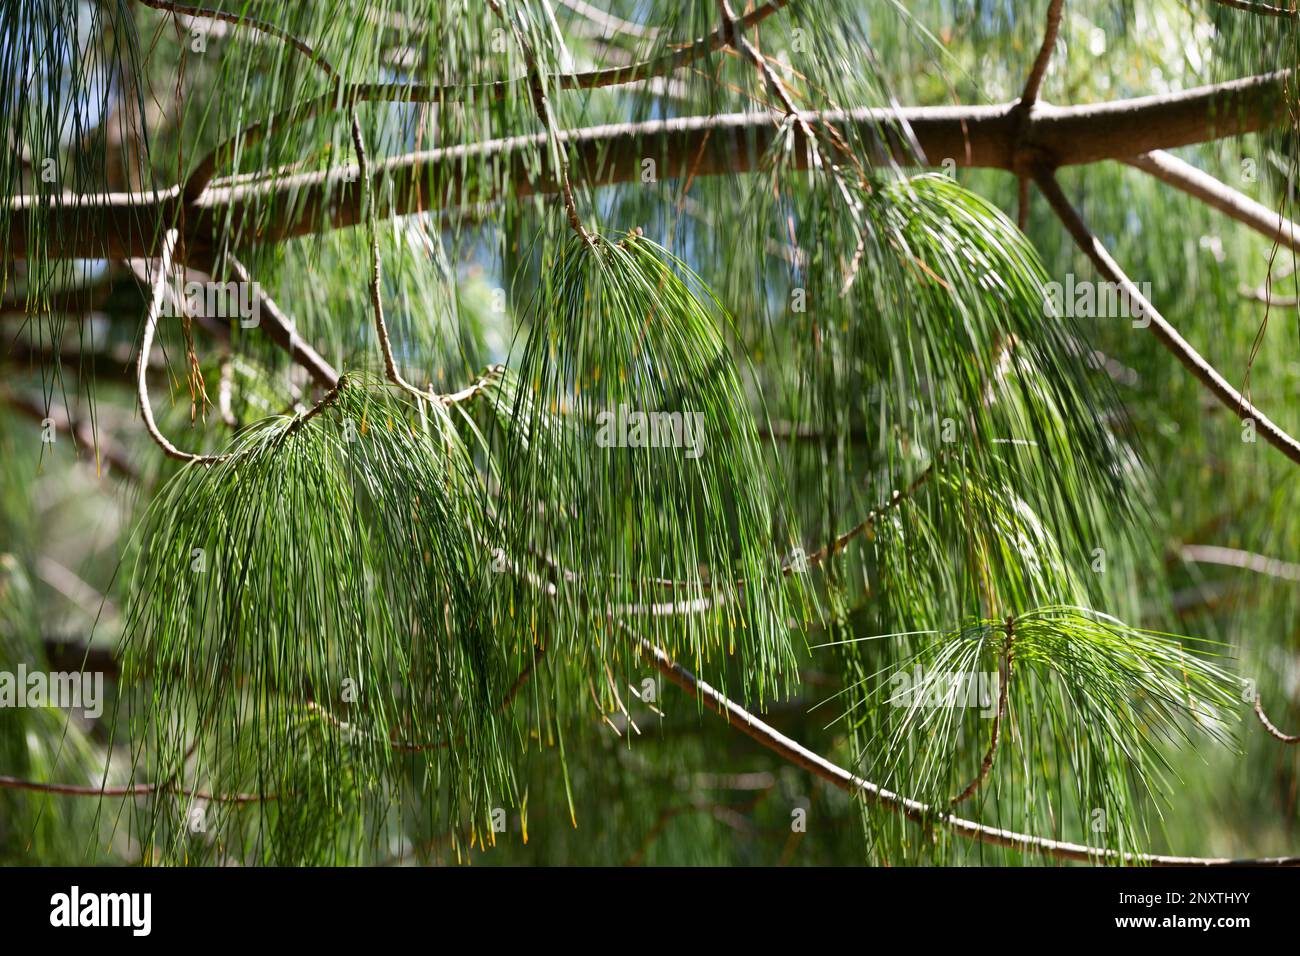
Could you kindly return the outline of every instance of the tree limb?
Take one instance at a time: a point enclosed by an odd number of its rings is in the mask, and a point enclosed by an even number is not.
[[[1285,744],[1292,745],[1300,743],[1300,735],[1289,735],[1280,730],[1267,716],[1262,708],[1259,694],[1255,693],[1254,710],[1257,717],[1265,729],[1271,736]]]
[[[870,161],[937,164],[950,158],[962,166],[1017,170],[1030,160],[1052,166],[1085,164],[1259,131],[1288,120],[1284,89],[1289,70],[1186,91],[1084,106],[1056,107],[1040,104],[1022,124],[1015,103],[986,106],[878,108],[800,113],[810,124],[857,128],[860,139],[877,144]],[[217,235],[249,235],[266,244],[361,222],[362,206],[356,166],[207,189],[202,196],[187,200],[180,187],[142,193],[64,194],[50,202],[39,196],[11,197],[7,230],[0,243],[12,259],[30,256],[28,225],[35,209],[44,216],[43,251],[51,258],[154,257],[158,237],[185,212],[182,260],[189,261]],[[595,187],[640,179],[643,158],[657,158],[660,179],[753,172],[779,132],[768,114],[743,113],[688,117],[560,131],[558,141],[571,152],[573,180]],[[399,215],[494,200],[503,192],[500,183],[475,184],[476,163],[497,158],[510,168],[505,186],[515,197],[559,191],[558,175],[545,155],[545,133],[415,152],[376,163],[372,178],[392,189],[386,214]],[[541,150],[540,174],[532,174],[527,158]],[[268,220],[262,215],[268,206],[293,211]],[[792,161],[807,166],[806,150],[798,149]],[[919,158],[908,144],[913,137],[924,153]],[[796,142],[806,135],[795,127]]]
[[[1183,560],[1195,563],[1206,563],[1237,568],[1284,580],[1300,581],[1300,564],[1293,563],[1238,549],[1209,545],[1184,545],[1179,553]]]
[[[209,455],[193,454],[179,449],[162,434],[156,423],[149,396],[147,379],[148,357],[151,353],[156,327],[173,264],[173,259],[178,233],[177,229],[170,229],[165,235],[158,265],[158,271],[153,281],[151,298],[145,321],[144,331],[137,364],[137,393],[140,407],[147,431],[167,456],[182,462],[209,465],[226,460],[229,455]]]
[[[1212,176],[1162,150],[1157,150],[1124,160],[1128,164],[1142,170],[1198,199],[1258,232],[1275,243],[1300,251],[1300,227],[1277,212],[1236,190]]]
[[[1297,17],[1297,10],[1293,2],[1290,8],[1277,7],[1255,0],[1215,0],[1219,5],[1260,15],[1276,17],[1291,18]]]
[[[1044,36],[1040,49],[1032,66],[1019,102],[1022,107],[1027,109],[1035,104],[1058,38],[1063,9],[1063,0],[1050,0],[1046,16]]]
[[[1300,464],[1300,443],[1274,423],[1251,403],[1191,346],[1142,294],[1089,229],[1062,191],[1054,176],[1049,172],[1040,170],[1035,177],[1040,189],[1084,253],[1092,260],[1099,273],[1121,286],[1131,301],[1140,307],[1142,316],[1150,320],[1149,328],[1159,340],[1221,403],[1245,422],[1251,422],[1266,441],[1274,446],[1295,463]]]
[[[1028,835],[960,818],[910,798],[895,793],[856,775],[824,758],[776,730],[672,660],[663,650],[643,638],[635,637],[637,648],[665,678],[727,720],[730,725],[792,764],[809,772],[842,790],[924,826],[941,826],[966,839],[1056,859],[1090,863],[1116,863],[1125,865],[1226,867],[1233,866],[1300,866],[1300,856],[1240,860],[1130,853]]]

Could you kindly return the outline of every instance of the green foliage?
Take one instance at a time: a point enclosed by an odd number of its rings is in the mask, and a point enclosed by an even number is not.
[[[717,0],[602,3],[625,26],[610,32],[573,5],[530,0],[345,0],[311,3],[215,2],[274,28],[179,18],[143,3],[16,2],[0,11],[0,190],[31,205],[0,204],[0,235],[25,218],[27,253],[0,257],[6,306],[26,315],[5,342],[63,357],[9,363],[0,397],[0,669],[50,666],[50,630],[79,629],[96,651],[123,635],[114,717],[91,725],[51,709],[0,710],[0,777],[143,789],[105,800],[0,787],[0,860],[169,864],[1023,862],[1029,857],[944,836],[946,809],[992,825],[1124,851],[1275,853],[1293,849],[1295,761],[1251,723],[1231,659],[1283,725],[1294,725],[1295,578],[1188,560],[1182,545],[1217,543],[1290,561],[1300,539],[1290,467],[1255,448],[1153,339],[1125,322],[1056,315],[1045,283],[1093,273],[1035,199],[1023,233],[1008,218],[1015,182],[1002,172],[914,173],[908,131],[895,123],[805,133],[772,81],[803,109],[1007,102],[1020,93],[1047,2],[793,0],[745,32],[772,71],[720,49],[643,82],[577,84],[563,75],[673,56],[719,28]],[[1061,176],[1108,247],[1197,346],[1294,434],[1295,305],[1264,308],[1239,293],[1275,276],[1287,256],[1136,172],[1103,164]],[[64,263],[41,207],[64,190],[94,195],[174,185],[202,197],[185,211],[198,252],[237,256],[345,381],[326,393],[261,329],[220,317],[162,325],[149,384],[163,431],[185,449],[229,454],[211,468],[165,461],[135,423],[127,362],[147,296],[111,245],[144,222],[101,228],[102,259]],[[1183,88],[1296,63],[1296,25],[1203,3],[1069,2],[1043,99],[1076,104]],[[935,809],[922,825],[784,768],[661,681],[637,643],[643,639],[840,765]],[[722,126],[743,173],[593,134],[565,144],[566,129],[773,109],[766,150]],[[1290,128],[1194,148],[1195,161],[1275,208],[1291,208],[1296,141]],[[123,445],[141,480],[125,492],[7,409],[33,397],[63,403]],[[369,147],[384,307],[399,370],[431,395],[417,398],[379,379],[367,230],[350,228],[353,110]],[[950,674],[1006,676],[1007,710],[991,747],[997,689],[976,708],[899,704],[899,680],[928,700]],[[43,578],[42,559],[68,556],[105,600],[95,615]],[[641,181],[602,185],[611,163],[640,161]],[[574,209],[554,195],[565,161],[575,173]],[[818,822],[804,837],[790,817],[809,808]],[[448,159],[428,172],[402,155]],[[306,235],[270,241],[290,221]]]
[[[222,464],[186,467],[158,494],[142,526],[124,656],[126,679],[150,681],[136,717],[135,739],[151,741],[150,770],[165,777],[182,771],[193,746],[197,773],[234,784],[253,781],[258,792],[293,793],[307,771],[313,798],[329,806],[348,805],[366,791],[377,794],[403,751],[389,742],[427,754],[426,774],[447,786],[450,820],[483,822],[495,800],[510,799],[509,719],[498,711],[507,687],[506,653],[494,634],[485,548],[490,526],[467,453],[438,405],[415,409],[349,378],[317,415],[271,418],[242,434]],[[344,767],[355,761],[358,781]]]
[[[1035,821],[1054,819],[1053,836],[1130,852],[1149,845],[1147,798],[1156,798],[1156,812],[1168,808],[1169,774],[1165,745],[1189,745],[1197,738],[1226,743],[1234,716],[1236,680],[1212,659],[1221,649],[1134,628],[1103,614],[1075,607],[1042,607],[998,621],[973,621],[949,633],[925,632],[873,638],[862,659],[875,669],[844,691],[851,705],[845,716],[858,741],[859,773],[939,807],[973,798],[996,825],[1022,830]],[[998,737],[990,772],[982,767],[994,726]]]
[[[598,237],[593,248],[576,237],[559,253],[528,312],[531,330],[517,362],[518,386],[494,401],[505,447],[500,456],[501,514],[508,554],[541,556],[560,600],[544,599],[540,614],[559,619],[560,655],[628,660],[619,633],[601,636],[611,616],[631,615],[640,631],[698,668],[719,655],[737,655],[744,664],[748,685],[761,700],[791,672],[786,618],[798,612],[797,579],[782,572],[782,541],[794,544],[774,478],[765,464],[734,361],[720,336],[726,320],[720,306],[681,263],[647,240],[631,235],[617,242]],[[518,576],[514,599],[539,614],[536,584]]]

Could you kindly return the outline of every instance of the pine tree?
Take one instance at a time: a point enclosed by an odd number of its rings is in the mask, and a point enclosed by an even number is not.
[[[496,863],[1160,863],[1296,856],[1297,631],[1299,418],[1285,403],[1300,382],[1294,351],[1297,13],[1256,2],[886,0],[437,0],[173,3],[168,0],[10,0],[0,11],[0,232],[4,245],[0,417],[0,862],[193,864]]]

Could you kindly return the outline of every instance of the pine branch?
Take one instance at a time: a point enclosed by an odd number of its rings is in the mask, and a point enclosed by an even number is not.
[[[467,386],[457,391],[444,394],[437,396],[437,400],[447,407],[468,403],[472,401],[485,392],[487,388],[497,381],[505,371],[505,365],[495,364],[488,367],[477,379]]]
[[[850,794],[897,813],[922,826],[941,826],[966,839],[1054,859],[1090,863],[1115,863],[1130,866],[1193,866],[1216,867],[1249,866],[1300,866],[1300,856],[1247,859],[1192,857],[1155,854],[1130,853],[1028,835],[967,820],[881,787],[846,770],[776,730],[672,660],[664,651],[642,638],[633,636],[638,651],[661,675],[728,721],[728,724],[787,761]]]
[[[552,153],[553,161],[558,168],[559,186],[570,228],[590,246],[594,249],[594,239],[579,215],[570,177],[568,156],[558,143],[558,129],[546,92],[545,80],[535,50],[516,21],[507,16],[498,0],[484,0],[499,19],[507,25],[522,51],[528,71],[528,85],[535,112],[545,131]]]
[[[913,497],[916,492],[931,479],[935,466],[931,464],[922,472],[902,491],[895,490],[888,501],[868,514],[864,520],[857,525],[837,536],[833,542],[808,555],[805,560],[808,565],[818,565],[843,550],[850,541],[870,531],[879,519],[905,501]],[[793,574],[794,564],[792,558],[788,558],[782,562],[784,575]]]
[[[110,464],[112,472],[131,484],[139,484],[142,479],[126,452],[104,436],[98,434],[95,428],[83,420],[74,417],[65,409],[59,409],[33,399],[15,394],[6,389],[0,392],[0,401],[31,420],[42,423],[49,419],[56,431],[73,437],[79,452],[90,450],[94,456],[96,475],[100,474],[100,461]]]
[[[1275,243],[1300,252],[1300,227],[1280,213],[1254,200],[1206,173],[1166,152],[1159,150],[1123,160],[1128,164],[1144,171],[1192,196],[1246,225]]]
[[[1244,569],[1263,575],[1290,581],[1300,581],[1300,564],[1288,562],[1258,554],[1233,548],[1208,545],[1189,544],[1183,546],[1178,554],[1183,560],[1197,563],[1205,563]]]
[[[1022,129],[1016,103],[990,106],[879,108],[804,113],[808,123],[855,129],[861,140],[879,144],[875,162],[934,163],[953,157],[961,166],[1014,170],[1029,157],[1056,166],[1085,164],[1255,132],[1288,121],[1285,91],[1289,70],[1174,93],[1086,106],[1038,108]],[[269,181],[208,189],[200,198],[188,199],[180,187],[154,192],[64,196],[50,204],[35,196],[11,197],[5,248],[14,259],[30,255],[29,219],[33,206],[43,206],[45,252],[52,257],[148,257],[156,255],[153,236],[162,235],[185,207],[184,259],[194,262],[213,234],[242,233],[268,205],[293,210],[293,214],[257,224],[259,242],[273,242],[361,222],[363,193],[354,168],[281,176]],[[749,173],[778,134],[767,115],[723,114],[594,127],[559,132],[559,146],[572,152],[574,180],[598,187],[638,179],[643,157],[660,157],[659,178]],[[372,178],[391,185],[393,200],[384,214],[403,215],[460,203],[467,170],[480,160],[499,159],[510,163],[509,188],[515,196],[559,191],[559,179],[546,161],[537,177],[530,174],[522,158],[548,142],[545,133],[411,153],[377,163]],[[904,123],[925,155],[917,158],[899,128]],[[472,201],[489,202],[500,192],[495,185]],[[796,168],[807,164],[802,150],[793,159]],[[752,148],[735,149],[737,138],[747,139]]]
[[[1296,18],[1298,14],[1297,9],[1294,3],[1289,7],[1279,7],[1255,0],[1215,0],[1219,5],[1230,8],[1264,16],[1284,18]]]
[[[147,431],[167,456],[181,462],[208,465],[226,460],[227,455],[200,455],[183,451],[170,442],[161,432],[156,423],[149,395],[147,378],[148,358],[152,353],[153,341],[164,298],[165,288],[170,279],[178,230],[172,229],[165,234],[156,274],[153,281],[152,292],[137,362],[137,396]]]
[[[653,39],[660,33],[656,28],[623,19],[580,0],[557,0],[560,4],[600,29],[604,37],[622,34],[639,39]],[[772,13],[790,1],[782,0],[783,2],[762,4],[763,8],[772,8]]]
[[[351,112],[351,132],[359,170],[359,176],[363,186],[362,200],[366,210],[366,226],[370,259],[370,275],[369,290],[376,335],[384,362],[386,375],[390,381],[418,399],[427,397],[423,392],[405,380],[397,365],[384,315],[382,296],[382,263],[376,221],[377,217],[373,186],[370,181],[367,152],[355,107]]]
[[[300,52],[330,77],[337,75],[330,63],[309,45],[291,32],[265,21],[249,16],[246,12],[236,13],[212,8],[196,7],[165,0],[137,0],[141,5],[162,11],[197,19],[222,21],[237,26],[245,26],[278,39]]]
[[[1178,331],[1147,301],[1138,287],[1132,282],[1089,229],[1062,191],[1054,176],[1049,172],[1039,171],[1035,177],[1042,192],[1077,243],[1103,276],[1121,286],[1144,317],[1150,320],[1149,327],[1159,340],[1218,400],[1246,423],[1252,423],[1265,440],[1277,448],[1293,462],[1300,464],[1300,443],[1274,423],[1244,397],[1180,335]]]
[[[976,777],[951,802],[952,807],[958,805],[973,795],[983,783],[991,769],[997,752],[1002,722],[1006,716],[1014,646],[1014,617],[1008,616],[1006,623],[1006,632],[1000,669],[1001,677],[997,710],[993,718],[989,744]]]
[[[1039,51],[1028,75],[1019,103],[1023,108],[1028,109],[1036,103],[1041,86],[1055,49],[1061,23],[1064,0],[1050,0],[1046,18],[1044,37]]]
[[[1254,702],[1254,712],[1266,731],[1273,737],[1283,743],[1290,745],[1300,743],[1300,734],[1294,735],[1289,735],[1281,731],[1268,717],[1263,710],[1259,694],[1257,693]]]
[[[278,794],[235,794],[213,793],[172,784],[145,783],[111,787],[105,786],[98,787],[79,785],[37,782],[0,774],[0,789],[20,790],[70,796],[89,796],[105,798],[146,796],[156,794],[172,794],[210,802],[232,804],[247,804],[278,800]]]

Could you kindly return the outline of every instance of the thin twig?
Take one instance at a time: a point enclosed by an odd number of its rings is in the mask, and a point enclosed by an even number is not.
[[[186,452],[173,445],[161,432],[156,423],[149,396],[147,379],[148,361],[164,296],[164,290],[171,274],[173,257],[178,237],[178,230],[172,227],[164,236],[157,274],[154,278],[150,304],[146,316],[145,325],[137,363],[137,394],[146,429],[167,456],[182,462],[209,465],[226,460],[228,455],[205,455]]]
[[[869,533],[880,519],[914,496],[916,492],[930,480],[934,471],[933,462],[904,489],[894,491],[886,502],[871,510],[861,522],[836,536],[832,542],[811,553],[803,553],[799,550],[793,551],[781,560],[780,565],[782,576],[789,577],[821,564],[842,551],[855,539]],[[626,613],[656,616],[690,613],[702,613],[718,606],[718,602],[703,597],[688,601],[647,605],[619,605],[606,609],[610,613]],[[697,590],[707,593],[715,588],[710,581],[689,582],[667,578],[652,578],[644,581],[645,585],[668,590]],[[736,578],[733,583],[739,588],[745,587],[745,578]],[[579,577],[571,572],[566,572],[566,580],[575,581]]]
[[[173,794],[216,803],[243,804],[274,800],[278,799],[278,794],[223,794],[191,789],[171,784],[148,783],[109,787],[101,787],[37,782],[0,774],[0,789],[11,789],[74,796],[121,797],[145,796],[155,794]]]
[[[179,14],[245,26],[279,39],[304,55],[331,80],[336,79],[338,75],[331,63],[303,40],[287,30],[244,14],[235,14],[219,10],[178,4],[167,0],[139,0],[146,6]],[[304,365],[317,381],[328,388],[335,388],[339,381],[338,373],[297,335],[292,325],[269,298],[258,291],[259,305],[266,306],[272,321],[268,329],[274,342],[288,349],[292,357]],[[188,202],[204,190],[207,181],[197,182],[193,173],[180,190]],[[354,137],[358,150],[358,161],[364,168],[364,154],[354,109],[352,113]],[[227,258],[245,283],[251,283],[246,270],[231,257]]]
[[[471,401],[488,388],[505,370],[505,365],[495,364],[487,367],[482,375],[468,386],[455,392],[441,394],[435,396],[436,400],[445,406],[452,406],[466,403]]]
[[[114,602],[71,569],[47,555],[40,555],[36,560],[35,568],[38,575],[44,582],[74,604],[93,622],[97,622],[102,613],[115,620],[121,617],[120,610]]]
[[[792,117],[803,131],[809,148],[813,152],[816,166],[824,165],[816,137],[811,127],[794,101],[790,92],[781,78],[747,38],[739,18],[728,0],[719,0],[719,7],[723,22],[723,28],[728,31],[728,43],[752,62],[766,83],[770,87],[781,103],[787,116]]]
[[[1186,162],[1162,150],[1157,150],[1124,160],[1129,165],[1138,168],[1196,198],[1261,234],[1273,242],[1300,252],[1300,226],[1284,216]]]
[[[1259,289],[1243,288],[1239,290],[1243,298],[1275,308],[1293,308],[1300,304],[1300,297],[1292,296],[1273,297],[1266,289]]]
[[[543,643],[534,646],[532,655],[502,698],[498,706],[498,712],[507,710],[519,693],[528,682],[536,667],[546,653],[546,647]],[[390,737],[382,741],[397,752],[416,753],[447,749],[454,743],[463,745],[464,737],[458,737],[453,741],[415,742]],[[307,710],[315,712],[341,732],[353,732],[358,733],[372,740],[382,740],[377,736],[339,718],[316,701],[308,701]]]
[[[620,18],[606,11],[579,0],[557,0],[560,4],[579,16],[600,28],[604,37],[610,37],[616,34],[623,34],[639,39],[655,39],[659,32],[657,28],[647,26]],[[785,5],[781,2],[777,7]]]
[[[431,384],[425,392],[410,382],[402,375],[398,366],[384,315],[382,296],[382,260],[378,238],[377,217],[373,193],[370,182],[367,152],[357,113],[354,107],[351,118],[352,137],[359,167],[366,213],[371,269],[369,288],[376,333],[385,365],[386,375],[392,383],[420,400],[432,400],[448,407],[471,400],[489,385],[503,370],[503,365],[490,366],[480,379],[460,391],[447,394],[436,394]]]
[[[1014,617],[1008,616],[1006,620],[1005,629],[1006,634],[1000,666],[1001,676],[997,711],[993,719],[990,742],[982,760],[978,774],[970,782],[965,789],[950,802],[953,807],[971,797],[983,783],[991,769],[995,758],[999,742],[1001,725],[1006,715],[1013,657],[1014,631]]]
[[[229,460],[232,454],[197,455],[180,450],[161,433],[156,424],[148,394],[145,358],[151,350],[164,290],[169,276],[178,230],[170,229],[164,237],[159,273],[154,279],[150,306],[147,316],[137,369],[137,392],[146,426],[151,436],[168,456],[183,462],[210,465]],[[347,379],[339,375],[300,339],[293,327],[268,297],[258,291],[259,301],[271,320],[270,327],[278,329],[280,334],[272,336],[273,340],[287,349],[292,357],[299,359],[309,370],[333,377],[333,386],[313,407],[294,421],[285,434],[290,434],[334,402]],[[227,259],[240,280],[255,286],[244,266],[232,257]],[[319,364],[309,362],[310,357],[319,360]]]
[[[279,39],[288,44],[303,54],[330,77],[336,76],[335,71],[328,61],[310,46],[289,31],[270,23],[250,16],[245,13],[235,13],[216,9],[190,6],[165,0],[137,0],[140,4],[154,9],[195,18],[222,21],[238,26],[245,26]]]
[[[1289,745],[1300,743],[1300,734],[1294,735],[1289,735],[1281,731],[1267,716],[1263,710],[1258,692],[1257,691],[1254,703],[1254,710],[1259,720],[1267,732],[1277,740]]]
[[[447,406],[472,399],[500,372],[500,365],[492,366],[481,379],[460,392],[447,395],[434,394],[432,384],[426,393],[407,381],[398,367],[388,326],[383,319],[383,291],[382,260],[373,186],[370,182],[369,163],[360,121],[356,113],[356,107],[352,107],[352,146],[356,152],[356,161],[361,183],[361,200],[367,210],[365,216],[370,244],[370,306],[374,311],[374,333],[378,339],[383,357],[383,368],[392,383],[418,399],[429,399]]]
[[[327,389],[338,387],[341,378],[340,373],[299,335],[292,320],[251,276],[247,268],[233,256],[227,255],[225,261],[237,280],[249,286],[257,301],[259,320],[259,325],[272,341],[287,352],[292,359],[306,370],[317,384]]]
[[[221,419],[229,427],[234,429],[239,427],[239,422],[234,414],[233,409],[234,363],[228,354],[223,360],[220,367],[220,377],[218,389],[218,408]]]
[[[837,536],[830,544],[803,558],[803,563],[809,566],[818,565],[843,550],[846,545],[855,538],[871,530],[879,519],[913,496],[933,476],[934,466],[933,462],[923,471],[902,491],[895,490],[886,503],[871,511],[859,524]],[[799,563],[793,555],[782,562],[782,572],[786,576],[796,572]]]
[[[1215,0],[1219,5],[1260,15],[1275,17],[1294,18],[1298,15],[1294,2],[1290,8],[1277,7],[1254,0]]]
[[[546,92],[545,81],[534,48],[516,22],[507,15],[498,0],[486,0],[487,5],[499,19],[509,27],[523,54],[529,78],[529,88],[535,112],[547,135],[549,145],[558,168],[560,189],[566,213],[570,226],[591,248],[595,248],[595,238],[584,224],[578,212],[569,172],[569,161],[567,152],[560,142],[557,127]]]
[[[371,271],[370,280],[370,295],[376,333],[389,380],[418,399],[425,399],[427,395],[403,377],[398,367],[384,316],[382,297],[381,255],[379,245],[374,193],[370,183],[367,153],[357,113],[354,107],[351,112],[351,128],[354,147],[359,168],[363,202],[365,209],[368,234]]]
[[[1294,563],[1239,549],[1210,545],[1187,544],[1180,549],[1179,556],[1185,561],[1218,565],[1237,568],[1288,581],[1300,581],[1300,564]]]
[[[347,373],[339,376],[335,385],[330,389],[308,410],[296,416],[286,429],[286,435],[291,434],[305,425],[327,408],[335,404],[343,390],[348,384],[350,380]]]

